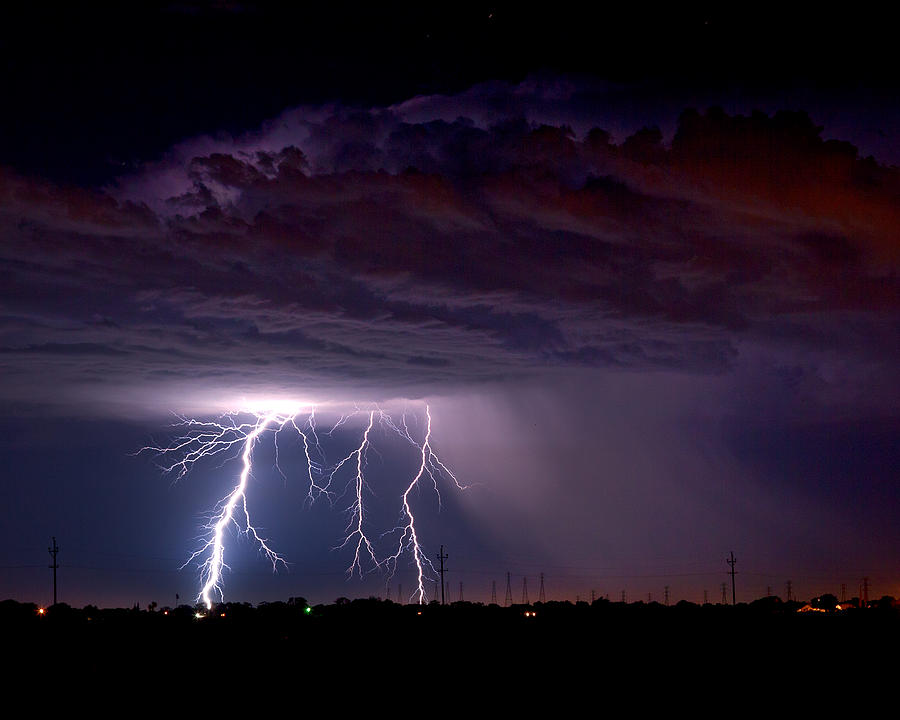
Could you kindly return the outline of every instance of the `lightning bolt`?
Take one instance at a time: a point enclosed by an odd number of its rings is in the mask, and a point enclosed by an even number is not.
[[[413,511],[411,495],[427,475],[441,505],[439,479],[451,480],[460,490],[466,488],[438,457],[431,446],[432,420],[429,406],[425,405],[425,432],[422,441],[416,440],[403,412],[399,426],[387,412],[376,406],[363,411],[358,407],[341,417],[324,435],[331,439],[338,430],[345,431],[354,416],[365,414],[367,421],[359,443],[351,452],[329,467],[325,459],[325,452],[317,430],[315,407],[281,412],[255,409],[229,412],[213,421],[176,416],[183,433],[167,445],[143,447],[136,454],[150,452],[168,460],[159,466],[163,472],[174,475],[176,480],[183,478],[197,462],[224,454],[224,464],[240,456],[242,464],[237,484],[217,505],[203,529],[200,546],[192,552],[183,566],[196,562],[200,573],[200,588],[197,598],[210,609],[215,598],[223,600],[223,571],[229,567],[225,561],[226,531],[231,526],[252,539],[275,570],[287,562],[269,544],[252,523],[247,500],[247,489],[253,474],[253,449],[266,433],[272,433],[275,452],[275,468],[288,481],[279,461],[278,438],[288,427],[299,437],[306,461],[307,499],[311,503],[324,496],[332,504],[349,494],[353,498],[346,509],[349,519],[343,540],[335,549],[352,547],[354,552],[346,573],[363,577],[365,564],[370,572],[384,569],[392,578],[403,556],[410,555],[418,580],[412,598],[423,604],[427,599],[426,584],[435,571],[423,547]],[[416,449],[417,469],[401,497],[398,525],[377,537],[369,532],[364,498],[372,491],[366,479],[366,468],[376,426],[397,436]],[[376,551],[377,540],[393,535],[396,543],[384,559],[379,560]],[[348,476],[341,494],[340,483],[343,476]],[[240,420],[248,415],[255,419],[247,423]]]
[[[269,415],[263,418],[259,418],[255,428],[245,437],[242,455],[243,467],[238,484],[229,495],[220,504],[220,511],[206,527],[211,531],[211,535],[200,549],[194,552],[188,562],[207,552],[208,556],[201,566],[202,587],[197,598],[202,600],[209,609],[212,605],[211,594],[215,591],[222,597],[220,582],[222,571],[225,566],[223,533],[225,529],[234,519],[235,508],[239,505],[243,516],[242,532],[252,535],[275,568],[279,562],[284,563],[283,559],[268,546],[265,540],[261,538],[251,523],[247,506],[246,489],[251,470],[251,455],[253,446],[266,427],[276,420],[276,415]]]
[[[396,551],[385,560],[392,576],[403,553],[411,552],[417,571],[417,586],[413,597],[417,597],[418,603],[424,603],[426,599],[425,583],[426,577],[426,568],[434,574],[435,570],[430,560],[423,550],[416,530],[415,519],[410,502],[410,494],[418,485],[423,476],[427,475],[431,479],[440,504],[440,495],[437,479],[442,474],[449,476],[460,489],[466,489],[441,461],[432,449],[430,444],[432,419],[429,408],[426,404],[426,428],[424,440],[420,445],[413,439],[406,422],[405,413],[402,419],[403,430],[401,431],[392,424],[391,427],[402,435],[420,451],[420,461],[418,469],[402,496],[401,524],[394,528],[393,532],[400,533]]]
[[[363,490],[365,486],[365,481],[363,471],[366,461],[365,453],[369,446],[369,436],[373,426],[375,410],[369,412],[368,424],[364,433],[360,446],[337,465],[335,472],[350,458],[356,456],[355,499],[350,511],[351,519],[347,527],[348,534],[344,541],[339,547],[343,548],[351,542],[354,536],[358,537],[353,560],[348,570],[348,574],[352,576],[354,571],[358,571],[360,578],[362,577],[362,568],[360,557],[364,545],[367,553],[376,567],[380,566],[371,543],[364,530]]]

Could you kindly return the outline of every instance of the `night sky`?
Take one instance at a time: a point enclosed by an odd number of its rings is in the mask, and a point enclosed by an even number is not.
[[[388,10],[349,6],[291,10],[264,3],[187,2],[170,4],[33,5],[3,12],[0,59],[4,90],[0,129],[0,365],[2,492],[0,596],[45,603],[53,596],[47,546],[54,535],[60,544],[60,600],[78,606],[189,602],[197,592],[197,569],[186,566],[205,515],[233,485],[241,463],[217,457],[176,480],[144,446],[169,442],[178,415],[209,419],[252,398],[315,403],[322,428],[374,403],[423,431],[426,402],[434,419],[432,445],[468,490],[441,485],[442,509],[426,487],[414,497],[427,553],[445,546],[454,598],[488,601],[493,580],[502,602],[508,571],[518,600],[526,576],[532,601],[544,572],[548,598],[628,597],[719,600],[730,550],[738,557],[738,600],[784,593],[788,579],[802,598],[869,580],[873,595],[900,595],[900,313],[900,92],[889,31],[870,18],[823,18],[755,10],[753,18],[701,6],[661,14],[557,5],[538,11],[507,4]],[[305,502],[309,481],[295,441],[282,444],[279,475],[270,438],[258,445],[249,496],[258,526],[291,566],[274,574],[249,540],[230,537],[225,599],[257,602],[301,595],[314,602],[387,593],[383,572],[347,580],[346,495],[334,504]],[[416,458],[408,444],[381,428],[368,466],[373,535],[391,528]],[[358,444],[365,417],[354,416],[328,442],[335,461]],[[414,574],[406,561],[388,584],[411,593]]]

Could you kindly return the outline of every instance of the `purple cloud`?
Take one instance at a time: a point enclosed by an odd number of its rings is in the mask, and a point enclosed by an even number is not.
[[[822,140],[821,131],[803,114],[731,116],[719,111],[684,114],[670,145],[652,128],[618,142],[591,122],[582,97],[570,86],[527,85],[464,94],[454,98],[423,98],[389,109],[301,108],[240,139],[186,141],[164,159],[100,194],[5,174],[0,177],[2,261],[7,277],[0,319],[0,352],[7,401],[48,403],[69,395],[112,398],[134,387],[161,404],[186,393],[297,392],[354,397],[415,396],[583,367],[721,373],[764,358],[775,366],[798,364],[828,385],[826,368],[861,363],[869,369],[864,380],[834,371],[830,376],[855,386],[854,398],[892,383],[896,355],[898,171],[860,158],[850,144]],[[553,100],[576,97],[569,124]],[[852,344],[838,349],[831,344],[848,336],[847,322],[856,328]]]

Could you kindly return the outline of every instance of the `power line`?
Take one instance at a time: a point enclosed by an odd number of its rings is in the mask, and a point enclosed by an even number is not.
[[[440,551],[437,557],[440,563],[441,591],[441,605],[445,605],[445,598],[444,575],[445,570],[444,565],[444,560],[449,558],[443,553],[444,547],[442,544],[440,547]]]
[[[731,569],[730,571],[732,584],[732,604],[736,606],[735,579],[735,566],[737,561],[734,555],[732,550],[730,553],[730,558],[725,561],[730,565]]]
[[[59,549],[54,535],[52,538],[52,547],[48,547],[48,551],[51,557],[52,561],[51,565],[49,567],[53,572],[53,604],[57,605],[57,570],[59,567],[57,556]]]

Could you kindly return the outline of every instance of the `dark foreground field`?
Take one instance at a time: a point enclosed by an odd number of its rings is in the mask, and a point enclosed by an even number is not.
[[[74,702],[128,703],[138,696],[150,703],[178,697],[186,702],[209,703],[211,713],[277,698],[327,698],[340,715],[379,708],[401,717],[443,718],[456,707],[526,711],[534,701],[564,714],[572,703],[602,712],[692,707],[703,717],[717,715],[728,707],[793,708],[800,714],[851,707],[855,691],[896,694],[900,640],[900,611],[890,606],[826,613],[800,613],[779,603],[727,606],[597,603],[550,603],[506,608],[459,603],[447,607],[402,605],[371,599],[308,608],[301,598],[292,603],[225,604],[199,618],[191,606],[164,611],[53,607],[41,615],[35,606],[7,601],[0,603],[7,685],[13,693],[65,686]]]

